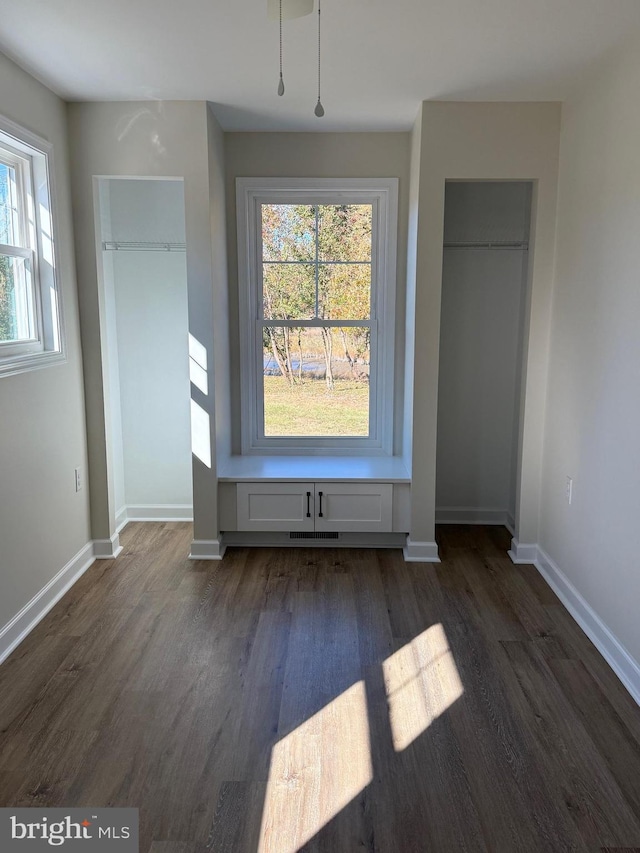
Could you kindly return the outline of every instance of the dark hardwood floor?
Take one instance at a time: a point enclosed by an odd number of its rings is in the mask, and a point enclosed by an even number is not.
[[[509,535],[499,528],[444,527],[439,530],[441,565],[405,564],[399,551],[320,549],[232,549],[220,564],[186,560],[191,532],[188,524],[130,524],[122,535],[124,551],[117,561],[97,562],[0,669],[0,806],[134,806],[140,808],[142,853],[345,851],[588,851],[640,849],[640,710],[532,566],[513,566],[506,555]]]

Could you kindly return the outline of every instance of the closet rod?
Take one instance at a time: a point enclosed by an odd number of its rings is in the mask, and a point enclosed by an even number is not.
[[[506,242],[494,241],[492,242],[444,242],[444,248],[480,249],[517,249],[528,250],[529,247],[527,242]]]
[[[138,242],[116,241],[104,241],[102,245],[104,251],[154,251],[177,252],[182,252],[186,251],[186,243],[178,242]]]

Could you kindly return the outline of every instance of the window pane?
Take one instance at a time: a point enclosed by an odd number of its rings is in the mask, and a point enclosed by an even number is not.
[[[262,212],[262,255],[264,261],[307,261],[315,259],[315,207],[307,205],[275,204],[262,204],[261,208]]]
[[[287,436],[310,437],[340,436],[363,437],[369,436],[369,395],[370,329],[363,327],[321,329],[317,328],[301,328],[263,327],[264,431],[266,437]]]
[[[371,264],[320,264],[318,270],[318,316],[323,319],[342,320],[360,320],[369,319],[371,315]]]
[[[31,274],[27,259],[4,255],[0,255],[0,343],[25,341],[35,338]]]
[[[0,243],[11,245],[17,245],[16,222],[17,211],[15,208],[15,189],[16,173],[14,168],[4,163],[0,162]]]
[[[372,220],[372,205],[322,205],[318,207],[319,219],[318,237],[319,243],[319,259],[345,262],[352,261],[359,262],[371,260]]]
[[[268,319],[312,319],[315,314],[315,266],[307,264],[263,264],[263,318]]]

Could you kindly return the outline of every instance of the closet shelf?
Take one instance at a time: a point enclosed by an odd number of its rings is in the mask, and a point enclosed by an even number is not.
[[[528,242],[520,241],[494,241],[488,242],[444,242],[444,248],[469,249],[512,249],[529,250]]]
[[[102,245],[104,251],[154,251],[177,252],[186,252],[186,243],[182,242],[170,242],[116,241],[104,241]]]

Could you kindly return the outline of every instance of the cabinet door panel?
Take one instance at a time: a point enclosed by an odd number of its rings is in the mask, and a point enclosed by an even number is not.
[[[237,483],[237,514],[238,530],[270,531],[314,531],[314,485],[310,483],[262,483]],[[307,505],[311,516],[307,517]]]
[[[392,500],[393,488],[392,484],[368,483],[316,483],[316,512],[315,531],[350,532],[390,532],[392,528]],[[320,503],[322,503],[322,516],[320,516]]]

